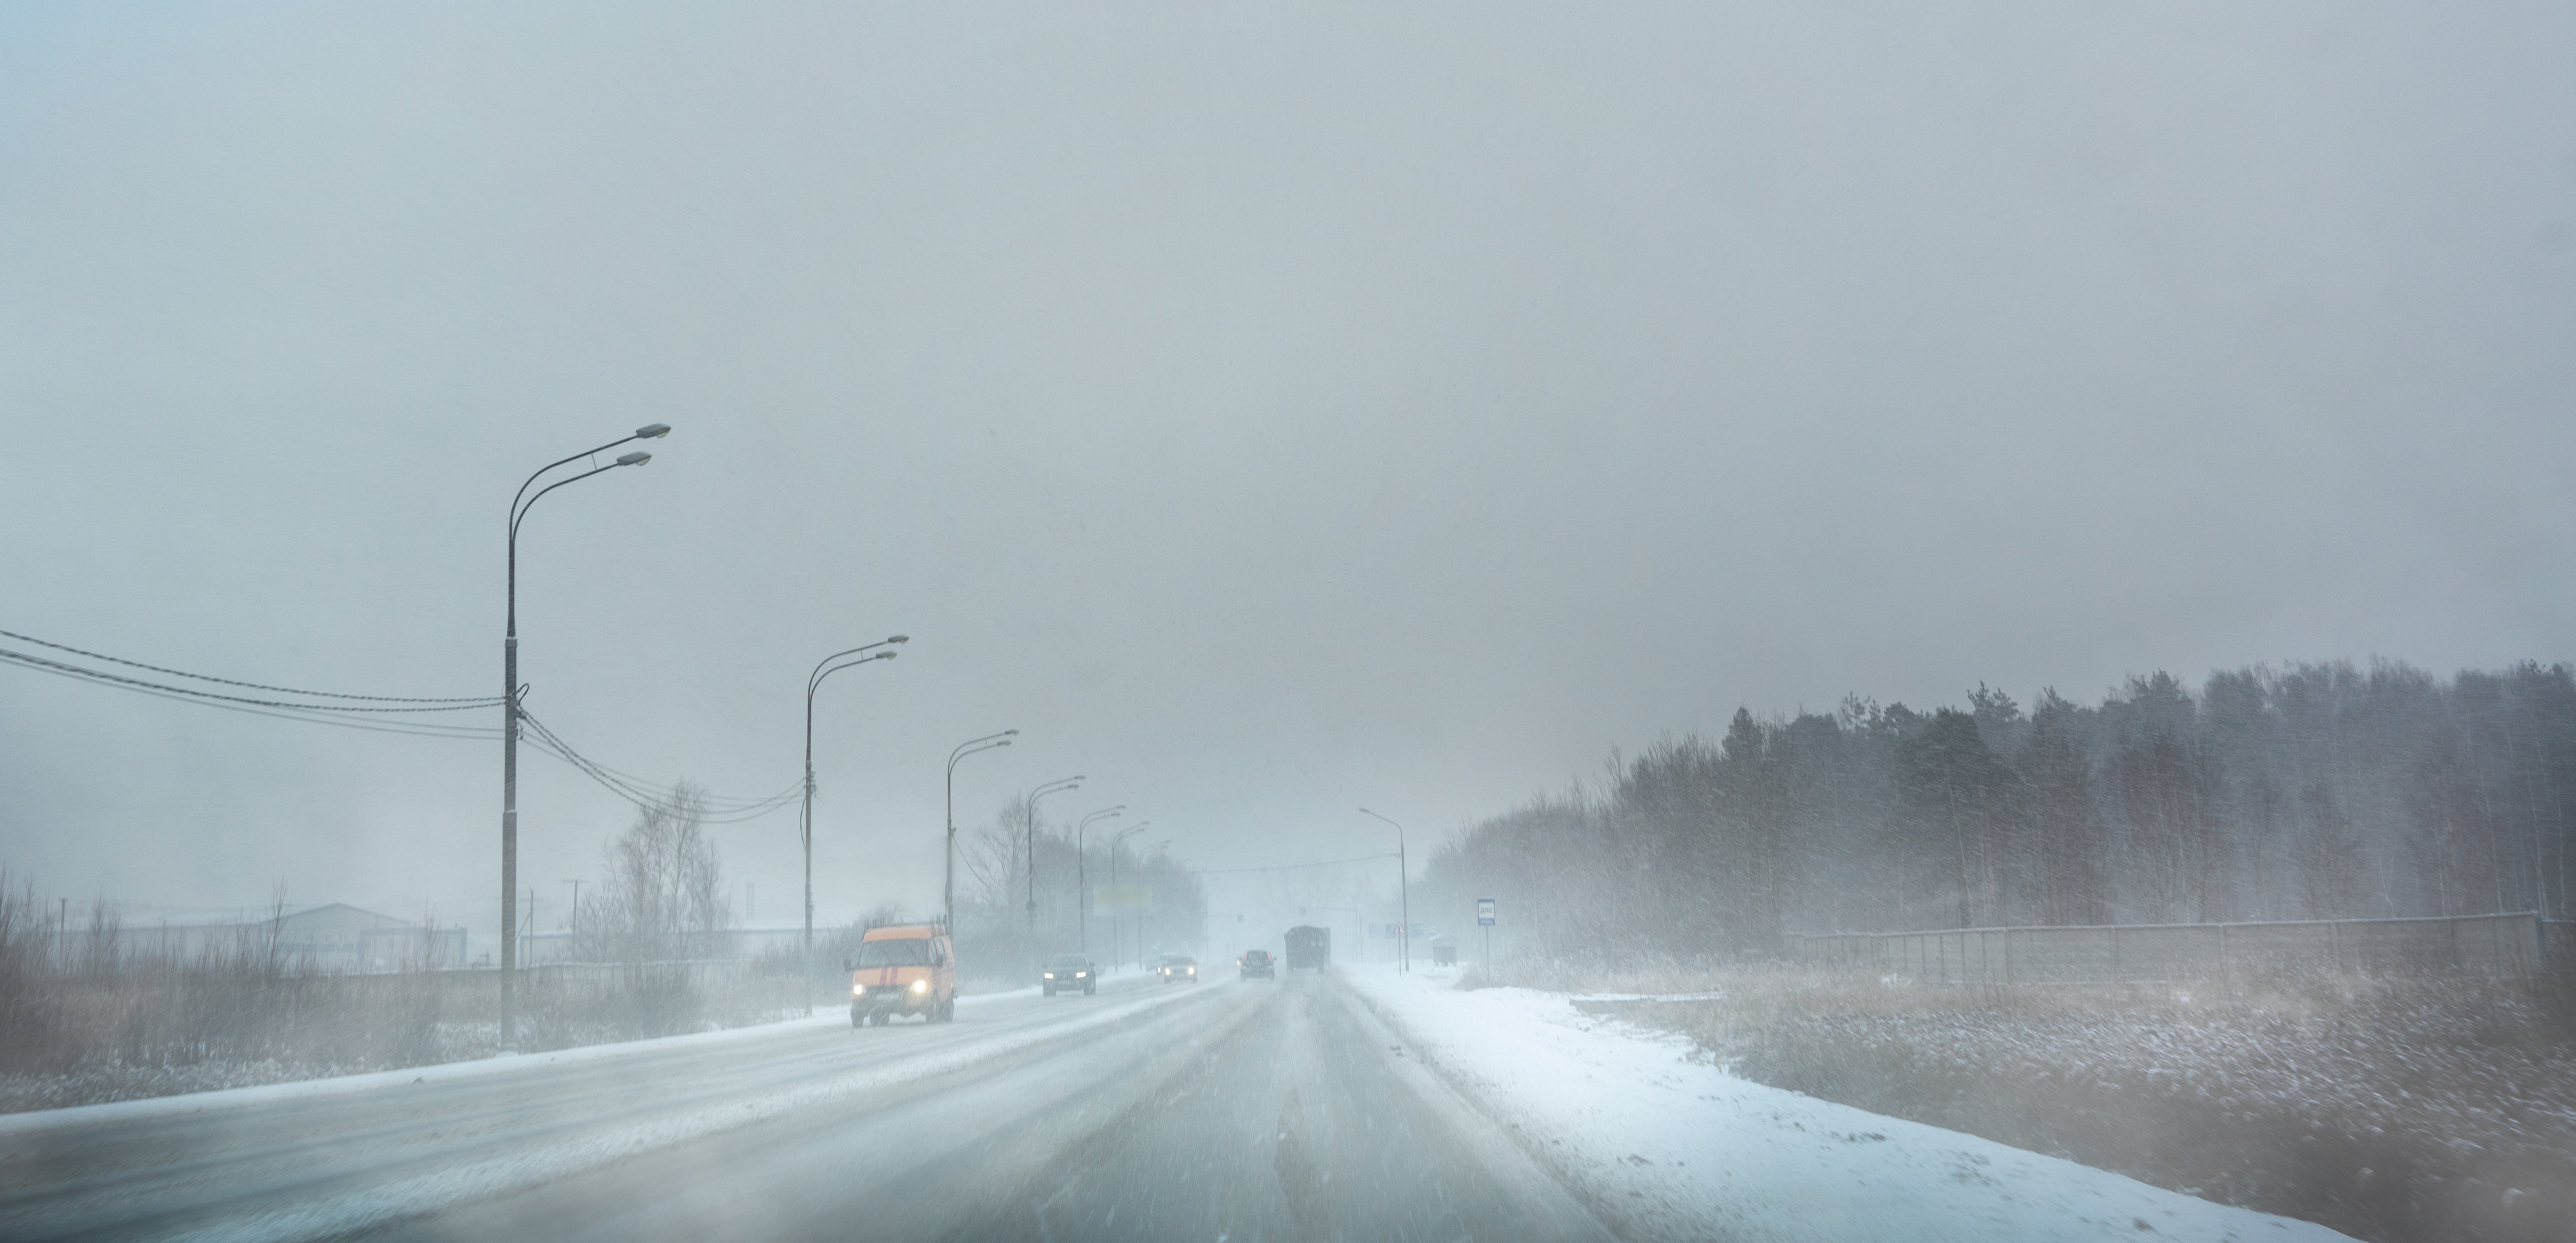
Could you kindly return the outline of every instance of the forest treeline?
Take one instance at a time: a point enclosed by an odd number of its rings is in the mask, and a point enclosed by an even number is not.
[[[1613,754],[1607,775],[1472,825],[1430,859],[1422,885],[1436,917],[1452,927],[1472,926],[1474,898],[1500,898],[1516,945],[1579,956],[1623,952],[1774,953],[1794,934],[1957,927],[2384,917],[2534,910],[2565,918],[2576,826],[2576,670],[2532,663],[2443,679],[2399,662],[2250,668],[2213,674],[2197,692],[2164,672],[2137,678],[2089,705],[2043,689],[2027,707],[1983,684],[1960,706],[1921,711],[1853,696],[1834,713],[1765,720],[1738,709],[1723,738],[1666,740],[1632,757]]]

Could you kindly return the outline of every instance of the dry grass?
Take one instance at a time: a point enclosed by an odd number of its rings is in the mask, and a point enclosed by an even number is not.
[[[317,970],[270,953],[256,934],[191,953],[136,952],[120,945],[104,912],[67,938],[33,911],[25,895],[0,885],[0,1113],[462,1060],[496,1053],[502,1044],[499,977],[490,971],[425,971],[358,975]],[[535,1051],[761,1022],[790,1012],[801,996],[797,978],[724,964],[652,964],[533,970],[522,976],[515,1047]]]
[[[1589,1004],[1692,1037],[1708,1055],[1753,1080],[2070,1158],[2194,1194],[2324,1223],[2366,1239],[2389,1240],[2576,1240],[2576,989],[2563,980],[2543,983],[2314,973],[2195,983],[1974,989],[1917,985],[1902,979],[1786,965],[1649,965],[1606,973],[1540,965],[1507,982],[1593,993],[1718,993],[1714,1000]]]

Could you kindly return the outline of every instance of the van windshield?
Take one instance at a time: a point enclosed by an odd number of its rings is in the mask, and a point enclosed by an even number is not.
[[[868,940],[861,944],[857,964],[859,969],[930,965],[929,942],[927,938]]]

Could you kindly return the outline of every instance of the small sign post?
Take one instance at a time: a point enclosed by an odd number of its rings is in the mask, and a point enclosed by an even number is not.
[[[1483,934],[1484,946],[1484,956],[1489,980],[1491,971],[1490,931],[1496,920],[1496,901],[1490,897],[1480,897],[1477,901],[1477,922]]]

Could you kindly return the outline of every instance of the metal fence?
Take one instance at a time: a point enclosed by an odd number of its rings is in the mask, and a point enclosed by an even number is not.
[[[1984,928],[1881,934],[1837,934],[1797,938],[1801,960],[1893,972],[1926,982],[1978,984],[2063,983],[2212,977],[2247,969],[2318,967],[2386,972],[2519,976],[2535,974],[2549,964],[2576,965],[2576,933],[2567,921],[2545,921],[2533,912],[2456,917],[2211,924]]]

